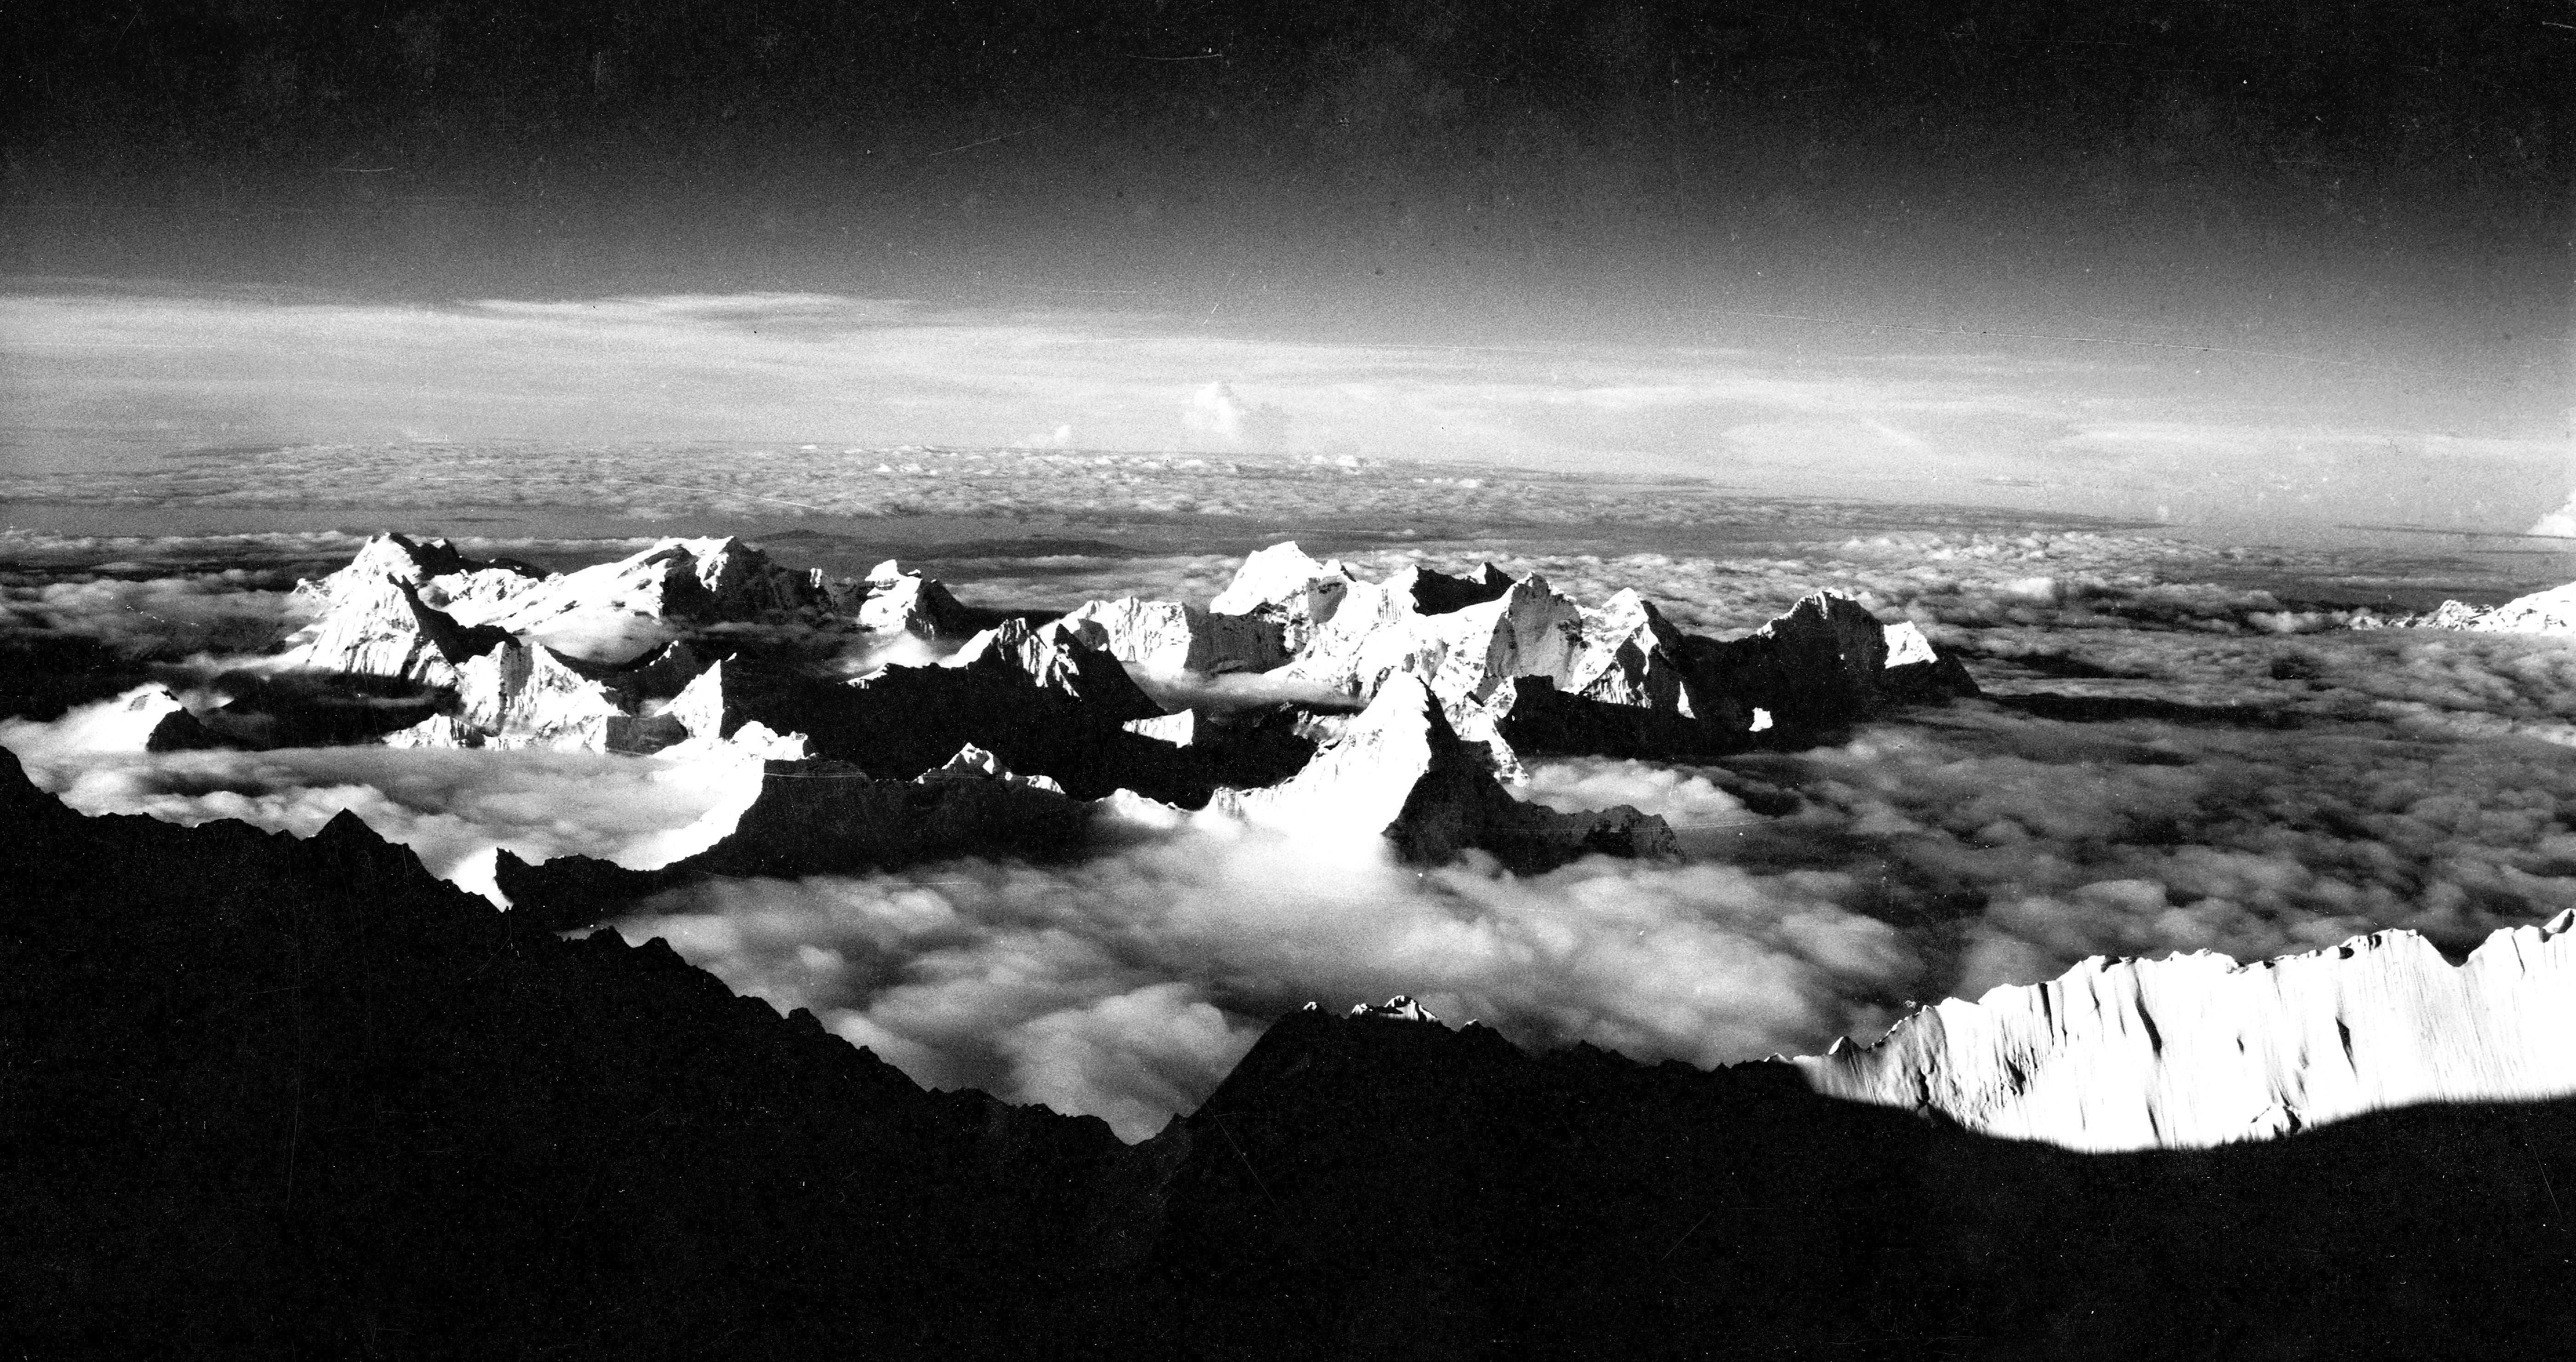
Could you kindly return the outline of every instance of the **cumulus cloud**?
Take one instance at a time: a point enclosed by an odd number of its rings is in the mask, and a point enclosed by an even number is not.
[[[1184,411],[1184,425],[1194,433],[1215,436],[1230,446],[1273,451],[1283,445],[1289,416],[1274,404],[1247,405],[1228,383],[1217,380],[1194,390]]]
[[[1013,447],[1031,449],[1065,449],[1074,446],[1074,427],[1068,423],[1060,423],[1053,430],[1025,435],[1012,442]]]
[[[2576,539],[2576,496],[2571,496],[2566,504],[2541,516],[2524,533],[2530,536]]]

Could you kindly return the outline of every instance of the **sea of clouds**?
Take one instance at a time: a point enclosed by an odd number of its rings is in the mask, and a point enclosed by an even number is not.
[[[1658,863],[1592,858],[1540,876],[1514,876],[1478,855],[1436,870],[1395,865],[1375,846],[1315,846],[1206,817],[1133,809],[1103,816],[1094,853],[1070,865],[972,859],[885,874],[705,883],[657,896],[615,927],[632,939],[660,936],[738,989],[816,1014],[921,1080],[1101,1115],[1132,1139],[1196,1104],[1275,1015],[1313,998],[1335,1008],[1407,992],[1450,1020],[1480,1019],[1529,1044],[1593,1043],[1639,1057],[1712,1064],[1875,1036],[1909,1002],[2048,978],[2085,956],[2217,950],[2245,959],[2329,945],[2361,931],[2410,926],[2452,951],[2576,903],[2576,647],[2546,638],[2345,628],[2355,611],[2304,603],[2275,581],[2393,581],[2389,565],[2234,553],[2117,535],[1942,532],[1856,538],[1741,559],[1630,552],[1493,556],[1590,602],[1635,585],[1689,629],[1726,635],[1759,624],[1811,589],[1835,587],[1963,652],[1990,697],[1868,724],[1842,744],[1695,766],[1599,759],[1533,761],[1523,797],[1569,808],[1630,803],[1673,821],[1685,854]],[[724,773],[666,759],[344,748],[143,754],[131,716],[102,695],[0,724],[34,778],[78,808],[310,832],[345,808],[419,853],[435,873],[488,893],[493,848],[655,863],[694,845]],[[294,576],[342,561],[357,541],[328,535],[88,541],[17,534],[0,580],[0,643],[29,658],[71,639],[182,688],[245,665],[293,624]],[[985,604],[1069,605],[1091,595],[1213,596],[1233,558],[1059,556],[952,564],[962,595]],[[494,543],[468,550],[612,558],[632,544]],[[1424,560],[1420,549],[1353,556],[1370,573]],[[1474,558],[1433,552],[1427,560],[1464,571]]]

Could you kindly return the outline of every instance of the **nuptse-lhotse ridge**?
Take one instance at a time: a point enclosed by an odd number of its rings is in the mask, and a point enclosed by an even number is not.
[[[1094,799],[1211,808],[1303,836],[1386,840],[1399,857],[1436,862],[1477,846],[1524,870],[1591,852],[1656,856],[1673,846],[1663,821],[1627,808],[1567,815],[1510,796],[1519,753],[1707,757],[1832,733],[1892,706],[1976,694],[1966,670],[1909,624],[1884,626],[1854,600],[1820,592],[1751,636],[1726,642],[1682,634],[1632,590],[1595,609],[1490,566],[1471,579],[1410,567],[1379,583],[1284,544],[1254,554],[1209,607],[1122,598],[1052,616],[977,610],[890,561],[859,581],[782,568],[737,540],[668,540],[625,560],[555,576],[385,534],[340,572],[301,588],[317,614],[289,653],[307,671],[409,684],[438,701],[427,717],[395,708],[394,745],[549,747],[691,756],[728,771],[691,855],[643,870],[572,856],[532,866],[501,852],[497,881],[522,913],[563,928],[592,924],[618,904],[693,878],[848,871],[979,851],[1063,853],[1081,844]],[[1818,1092],[1942,1114],[1975,1130],[2093,1149],[2215,1145],[2413,1102],[2545,1097],[2576,1091],[2576,952],[2561,920],[2498,934],[2456,969],[2412,932],[2377,932],[2330,951],[2247,965],[2204,952],[2156,962],[2089,960],[2057,980],[1918,1010],[1880,1042],[1794,1062]],[[222,707],[192,713],[160,693],[154,746],[194,746],[267,731]]]

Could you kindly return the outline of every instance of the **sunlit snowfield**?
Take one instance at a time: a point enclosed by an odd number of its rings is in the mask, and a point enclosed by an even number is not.
[[[817,1014],[921,1080],[1102,1115],[1135,1138],[1202,1098],[1273,1015],[1313,998],[1333,1007],[1410,992],[1448,1020],[1485,1019],[1518,1040],[1716,1063],[1875,1035],[1905,1003],[2050,977],[2081,957],[2210,949],[2253,958],[2408,926],[2452,949],[2576,904],[2576,649],[2558,639],[2346,628],[2358,612],[2401,613],[2452,595],[2487,602],[2576,576],[2571,558],[2252,551],[1973,511],[1741,497],[1704,482],[1627,483],[1437,465],[1054,451],[801,450],[789,445],[710,459],[705,450],[554,453],[337,449],[234,452],[219,474],[185,465],[95,488],[64,478],[13,481],[0,610],[10,718],[0,739],[78,808],[311,831],[346,808],[469,888],[488,888],[492,848],[647,859],[706,803],[684,773],[657,759],[361,748],[141,754],[96,701],[141,681],[203,678],[286,634],[293,581],[338,566],[374,528],[455,534],[464,549],[563,567],[622,556],[666,533],[742,532],[785,563],[855,572],[888,555],[924,563],[974,604],[1056,606],[1125,593],[1205,602],[1248,549],[1288,536],[1378,574],[1411,562],[1535,572],[1586,603],[1633,585],[1693,632],[1739,633],[1819,587],[1841,590],[1963,652],[1988,697],[1865,726],[1847,745],[1691,766],[1608,760],[1534,761],[1524,797],[1577,808],[1629,802],[1673,821],[1685,855],[1667,863],[1594,859],[1525,879],[1476,857],[1430,872],[1196,817],[1122,822],[1079,864],[964,861],[884,875],[706,883],[652,899],[617,930],[663,938],[737,988]]]

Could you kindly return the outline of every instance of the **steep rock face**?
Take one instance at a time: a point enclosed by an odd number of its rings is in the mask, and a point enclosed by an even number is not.
[[[549,747],[563,750],[644,751],[679,740],[673,724],[655,725],[633,714],[616,690],[540,643],[514,643],[487,656],[491,665],[471,667],[461,692],[467,702],[465,717],[500,747]]]
[[[2380,627],[2395,626],[2470,631],[2562,635],[2576,635],[2576,582],[2514,599],[2499,606],[2480,608],[2452,599],[2428,614],[2385,622],[2366,616],[2356,622],[2356,627]]]
[[[509,561],[469,559],[444,538],[418,542],[390,532],[372,537],[345,567],[321,579],[299,582],[293,598],[316,619],[288,643],[293,662],[318,671],[402,678],[429,685],[454,685],[456,664],[491,647],[495,637],[472,624],[538,589],[548,580],[536,569]],[[469,621],[458,621],[451,611],[466,611]]]
[[[1480,579],[1452,578],[1410,567],[1381,583],[1346,582],[1330,616],[1312,632],[1279,676],[1366,700],[1399,673],[1420,678],[1438,696],[1455,731],[1486,749],[1489,769],[1511,776],[1518,752],[1677,758],[1721,754],[1765,743],[1808,741],[1898,705],[1976,694],[1966,669],[1909,623],[1886,626],[1848,597],[1818,592],[1749,636],[1725,642],[1682,634],[1634,590],[1624,590],[1596,610],[1556,592],[1536,574],[1515,580],[1488,563]],[[1296,563],[1264,562],[1262,579],[1293,577]]]
[[[855,615],[860,628],[880,634],[907,634],[926,640],[953,640],[969,637],[982,627],[982,621],[965,607],[938,581],[901,568],[895,560],[888,560],[873,568],[864,582],[865,594]]]
[[[1818,592],[1799,601],[1791,610],[1746,637],[1729,641],[1685,638],[1682,668],[1695,709],[1706,714],[1726,713],[1730,726],[1758,710],[1771,725],[1790,732],[1831,731],[1878,711],[1883,702],[1879,681],[1889,655],[1883,626],[1858,602],[1832,592]],[[1749,734],[1760,720],[1754,719],[1740,730]]]
[[[1683,718],[1697,717],[1678,664],[1684,637],[1635,589],[1623,589],[1598,609],[1584,609],[1580,615],[1580,637],[1571,650],[1562,679],[1550,678],[1560,690],[1593,701],[1670,713]]]
[[[1415,610],[1424,615],[1445,614],[1498,598],[1511,589],[1516,580],[1490,562],[1485,562],[1475,577],[1460,577],[1417,566],[1401,570],[1389,579],[1388,585],[1409,595]]]
[[[1584,635],[1582,608],[1534,575],[1508,584],[1502,593],[1443,614],[1427,615],[1417,636],[1426,647],[1401,659],[1418,670],[1428,665],[1430,687],[1446,706],[1460,707],[1485,698],[1498,686],[1517,676],[1544,676],[1562,689],[1574,674]]]
[[[589,621],[574,631],[595,642],[605,629],[631,641],[677,631],[691,620],[725,622],[783,599],[799,610],[810,606],[797,575],[774,569],[730,540],[682,541],[617,564],[585,584],[578,573],[531,589],[524,595],[542,597],[503,616],[528,632],[491,624],[466,624],[433,606],[410,584],[389,577],[385,588],[401,597],[413,626],[407,633],[378,630],[381,657],[346,654],[347,670],[363,674],[373,665],[453,692],[454,708],[388,738],[394,746],[545,747],[565,750],[650,752],[686,738],[691,730],[667,708],[705,669],[697,650],[682,638],[617,662],[597,662],[538,643],[540,636],[568,637],[566,621]],[[626,613],[644,633],[598,622],[600,610]],[[314,647],[330,640],[344,615],[334,614]],[[346,588],[344,600],[365,599]]]
[[[1287,661],[1282,624],[1248,615],[1216,613],[1182,603],[1126,598],[1089,602],[1064,616],[1059,624],[1091,647],[1106,651],[1124,663],[1154,671],[1211,673],[1235,671],[1267,672]]]
[[[940,664],[947,667],[972,668],[1017,677],[1033,686],[1085,704],[1110,721],[1131,723],[1162,718],[1165,710],[1131,680],[1124,660],[1100,645],[1097,630],[1085,630],[1064,619],[1034,626],[1021,619],[1010,619],[975,636]]]
[[[755,648],[789,666],[822,658],[869,635],[962,638],[983,621],[934,582],[883,563],[867,583],[828,583],[818,571],[785,569],[736,539],[669,539],[619,561],[540,578],[531,568],[475,563],[439,540],[423,546],[390,534],[370,541],[351,567],[300,588],[323,612],[290,659],[316,670],[400,678],[453,694],[449,709],[394,733],[387,741],[400,746],[541,746],[599,751],[651,752],[694,731],[670,705],[704,669],[704,660]],[[1127,688],[1121,699],[1139,717],[1163,712]],[[1089,689],[1108,691],[1121,679],[1094,665]]]
[[[830,616],[833,596],[819,571],[778,568],[759,551],[729,537],[716,539],[669,539],[625,559],[556,576],[491,608],[447,607],[462,622],[500,628],[586,662],[617,665],[651,652],[699,626],[752,622],[779,615],[804,613],[820,619]]]
[[[703,850],[655,869],[630,869],[588,857],[566,856],[530,866],[504,849],[495,865],[498,886],[514,907],[562,929],[590,925],[604,908],[708,877],[793,877],[883,869],[964,854],[1064,855],[1083,844],[1089,811],[1043,778],[1018,777],[990,753],[968,746],[941,766],[910,780],[876,779],[851,763],[822,760],[760,762],[756,797],[744,805],[710,810],[710,830],[730,817],[731,824]]]
[[[854,598],[849,590],[836,591],[818,571],[783,569],[737,539],[667,539],[625,559],[550,576],[523,565],[468,559],[441,539],[420,544],[390,533],[370,540],[348,567],[297,589],[320,618],[299,642],[298,660],[312,668],[453,683],[438,662],[454,665],[511,637],[537,641],[570,659],[597,666],[626,665],[697,629],[793,616],[824,625],[839,620],[835,607]]]
[[[1675,845],[1665,821],[1624,806],[1591,814],[1565,814],[1516,802],[1451,730],[1436,697],[1419,679],[1399,673],[1380,687],[1376,699],[1295,775],[1266,789],[1220,791],[1214,807],[1259,825],[1323,840],[1359,845],[1383,836],[1404,860],[1437,863],[1468,847],[1482,847],[1517,868],[1554,864],[1591,852],[1631,855],[1669,854]]]
[[[1140,735],[1187,746],[1207,735],[1222,743],[1229,734],[1207,727],[1208,706],[1225,703],[1250,677],[1275,670],[1287,661],[1284,626],[1279,620],[1246,614],[1219,614],[1181,603],[1130,598],[1089,602],[1064,616],[1054,626],[1089,647],[1116,658],[1151,699],[1151,712],[1141,713],[1127,725]]]
[[[1317,561],[1288,541],[1249,554],[1227,589],[1211,601],[1208,608],[1214,614],[1252,617],[1277,624],[1282,632],[1282,647],[1290,656],[1302,651],[1317,629],[1330,622],[1357,579],[1340,560]]]
[[[517,692],[517,681],[539,654],[590,673],[666,671],[687,653],[672,642],[702,626],[749,622],[791,611],[821,618],[830,597],[818,573],[778,569],[756,550],[729,539],[668,540],[624,560],[542,578],[525,566],[476,563],[440,540],[419,546],[397,534],[371,539],[349,567],[298,589],[324,612],[293,648],[291,661],[313,670],[399,678],[461,690],[467,711],[489,710],[494,719]],[[518,645],[524,655],[476,670],[472,663]],[[497,725],[467,720],[487,738],[504,737]]]
[[[379,577],[372,587],[354,582],[341,585],[334,593],[334,604],[305,641],[296,660],[317,670],[407,678],[435,685],[454,684],[454,667],[421,626],[417,594],[397,577]]]
[[[1982,693],[1971,675],[1956,655],[1938,647],[1911,621],[1886,626],[1884,636],[1887,652],[1875,682],[1875,699],[1881,706],[1938,702],[1952,697],[1974,697]]]
[[[352,577],[346,568],[311,593],[326,609],[293,652],[296,664],[319,671],[402,678],[430,685],[453,685],[457,666],[509,637],[508,630],[463,624],[436,603],[451,603],[461,591],[470,605],[489,607],[509,597],[537,590],[536,579],[499,568],[429,577],[385,535],[360,552],[359,563],[399,558],[408,572],[386,571],[372,578]]]
[[[1553,687],[1574,671],[1583,631],[1581,607],[1535,576],[1515,582],[1488,566],[1487,581],[1474,582],[1406,569],[1382,583],[1354,583],[1329,623],[1318,629],[1282,674],[1296,682],[1366,701],[1376,696],[1393,676],[1419,678],[1438,697],[1452,728],[1478,745],[1485,768],[1506,778],[1517,774],[1515,755],[1481,705],[1518,675],[1542,677]],[[1449,608],[1433,613],[1422,608],[1425,599]],[[1442,583],[1425,593],[1421,583],[1432,578]]]
[[[1654,760],[1709,758],[1743,751],[1754,745],[1769,714],[1741,706],[1730,711],[1740,716],[1730,723],[1669,707],[1608,702],[1562,691],[1544,677],[1519,677],[1461,718],[1459,728],[1468,736],[1481,739],[1490,734],[1498,751],[1536,755],[1591,755]]]
[[[547,576],[539,569],[509,560],[483,560],[467,557],[445,538],[417,541],[396,532],[371,536],[348,565],[322,578],[299,583],[294,595],[310,611],[326,614],[359,593],[372,593],[389,577],[415,586],[437,608],[469,605],[487,608],[537,586]]]
[[[1938,650],[1910,622],[1885,627],[1858,601],[1820,591],[1744,638],[1723,641],[1678,634],[1649,614],[1640,627],[1603,630],[1604,656],[1624,660],[1582,690],[1547,695],[1519,686],[1496,725],[1510,742],[1534,752],[1597,751],[1610,755],[1717,754],[1758,744],[1806,742],[1897,706],[1977,694],[1976,684],[1955,658]],[[1639,601],[1634,614],[1652,611]]]
[[[2241,965],[2220,954],[2196,953],[2152,961],[2090,959],[2048,984],[1994,989],[1974,1003],[1951,999],[1915,1013],[1876,1044],[1795,1061],[1820,1093],[1940,1113],[1977,1132],[2092,1150],[2204,1146],[2274,1135],[2373,1111],[2432,1101],[2499,1101],[2576,1095],[2576,909],[2542,926],[2499,931],[2456,968],[2414,932],[2381,931],[2328,950]]]
[[[453,708],[388,737],[389,746],[543,748],[573,751],[649,753],[689,737],[688,727],[667,706],[702,670],[686,643],[671,643],[653,655],[622,668],[586,664],[540,644],[505,635],[501,643],[452,667]]]

